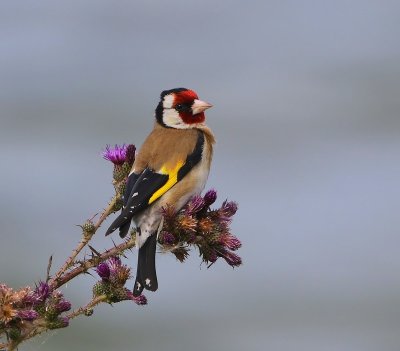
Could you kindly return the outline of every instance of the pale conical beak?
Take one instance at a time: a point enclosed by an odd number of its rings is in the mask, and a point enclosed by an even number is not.
[[[201,100],[195,99],[194,102],[191,107],[193,114],[194,115],[202,112],[209,108],[211,108],[213,105]]]

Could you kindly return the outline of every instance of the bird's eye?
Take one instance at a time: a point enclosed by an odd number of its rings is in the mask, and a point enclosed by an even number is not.
[[[184,106],[183,104],[179,104],[175,106],[175,108],[178,112],[179,111],[183,110]]]

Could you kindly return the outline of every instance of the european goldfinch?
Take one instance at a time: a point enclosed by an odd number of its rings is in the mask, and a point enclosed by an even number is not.
[[[122,238],[128,233],[132,219],[137,228],[136,245],[139,249],[136,280],[134,286],[133,293],[136,297],[141,294],[144,288],[153,291],[157,290],[158,286],[155,265],[155,259],[157,240],[157,236],[162,227],[162,208],[171,204],[177,212],[185,205],[192,196],[199,194],[203,190],[209,173],[215,140],[212,132],[205,124],[205,116],[204,111],[213,105],[200,100],[194,91],[184,88],[177,88],[163,91],[160,96],[160,101],[155,111],[156,120],[152,131],[144,142],[137,155],[128,179],[123,201],[124,205],[120,214],[107,230],[106,236],[119,228],[119,233]]]

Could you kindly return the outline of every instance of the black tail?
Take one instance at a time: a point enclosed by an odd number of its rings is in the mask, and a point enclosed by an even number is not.
[[[138,257],[137,273],[133,291],[133,296],[139,296],[142,292],[144,288],[151,291],[156,291],[158,288],[158,286],[155,263],[156,248],[157,242],[157,237],[156,233],[149,237],[143,245],[139,250]]]

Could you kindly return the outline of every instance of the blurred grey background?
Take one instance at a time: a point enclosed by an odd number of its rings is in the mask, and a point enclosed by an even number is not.
[[[140,307],[127,302],[98,308],[92,318],[75,319],[70,328],[47,334],[22,346],[20,350],[171,350],[382,351],[400,350],[400,218],[399,214],[400,140],[400,2],[379,0],[321,1],[103,1],[15,1],[0,1],[0,189],[1,213],[0,280],[19,288],[44,277],[49,255],[54,254],[54,267],[58,267],[79,239],[79,228],[75,226],[102,209],[112,194],[111,165],[99,156],[106,144],[141,143],[152,127],[154,110],[161,90],[182,86],[196,90],[201,98],[216,106],[207,112],[208,123],[219,139],[207,188],[217,188],[220,202],[227,198],[239,202],[239,209],[232,226],[234,233],[243,240],[243,267],[233,270],[221,261],[207,270],[194,252],[186,264],[180,264],[171,256],[158,255],[159,292],[147,294],[150,306]],[[77,305],[89,299],[94,278],[87,276],[68,285],[64,292]],[[98,249],[108,248],[112,241],[100,232],[93,245]],[[129,262],[135,266],[136,253],[130,254]]]

